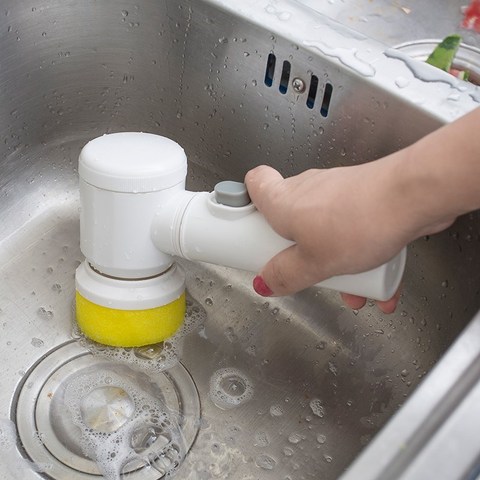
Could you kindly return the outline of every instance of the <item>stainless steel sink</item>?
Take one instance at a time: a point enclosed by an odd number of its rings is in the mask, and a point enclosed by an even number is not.
[[[79,357],[88,369],[91,355],[72,329],[75,267],[80,263],[78,218],[77,159],[81,147],[91,138],[113,131],[146,131],[166,135],[184,146],[189,159],[189,189],[210,189],[219,179],[241,180],[249,168],[266,162],[289,176],[311,167],[329,167],[373,160],[406,145],[478,105],[475,87],[416,79],[407,61],[385,54],[385,45],[346,28],[294,1],[228,2],[209,0],[140,2],[108,1],[30,3],[5,1],[0,18],[1,155],[0,168],[0,252],[1,258],[0,311],[2,380],[0,394],[1,478],[94,478],[100,472],[77,447],[68,447],[80,432],[71,421],[65,435],[68,411],[61,407],[63,385],[72,375],[67,363]],[[264,299],[255,295],[251,287],[252,275],[219,267],[182,262],[187,272],[187,288],[196,309],[207,317],[186,336],[180,364],[162,374],[174,382],[158,395],[174,389],[180,424],[189,426],[188,453],[176,471],[177,479],[277,479],[338,478],[411,394],[479,309],[480,233],[477,212],[459,219],[448,231],[411,244],[402,298],[395,315],[382,315],[372,303],[357,313],[343,306],[336,292],[309,290],[287,298]],[[220,386],[239,400],[226,406],[210,391]],[[133,472],[139,478],[161,478],[162,472],[148,465]],[[110,359],[107,367],[132,378],[152,373],[134,373]],[[191,378],[190,390],[182,390],[179,378]],[[75,468],[66,466],[76,456]],[[409,84],[398,87],[400,77]],[[226,372],[225,382],[216,382]]]

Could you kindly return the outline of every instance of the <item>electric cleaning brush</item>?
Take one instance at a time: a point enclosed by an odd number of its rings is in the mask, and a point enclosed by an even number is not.
[[[77,321],[84,334],[97,342],[114,346],[130,347],[157,343],[173,335],[182,323],[185,312],[185,274],[174,262],[174,256],[257,272],[271,258],[295,243],[278,235],[251,202],[244,184],[236,182],[219,182],[213,192],[191,192],[184,190],[187,167],[185,152],[178,144],[164,137],[143,133],[115,133],[94,139],[83,148],[79,160],[81,211],[81,249],[86,259],[76,272],[77,301]],[[396,292],[404,270],[406,254],[405,249],[384,265],[363,273],[333,277],[316,285],[378,300],[388,300]]]

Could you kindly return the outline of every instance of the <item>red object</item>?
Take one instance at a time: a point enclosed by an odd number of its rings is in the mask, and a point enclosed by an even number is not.
[[[480,33],[480,0],[471,0],[470,5],[466,9],[464,14],[464,18],[462,22],[462,27],[468,29],[474,30],[478,33]]]
[[[459,70],[454,68],[450,68],[449,71],[450,74],[459,79],[463,80],[468,81],[468,72],[466,72],[463,70]]]
[[[253,287],[257,294],[266,297],[272,296],[273,293],[271,289],[267,286],[265,282],[261,276],[256,276],[253,281]]]

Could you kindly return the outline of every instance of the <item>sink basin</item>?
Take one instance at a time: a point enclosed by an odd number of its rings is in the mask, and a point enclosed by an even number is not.
[[[2,386],[0,393],[0,443],[5,449],[0,465],[1,478],[89,479],[102,473],[80,447],[70,445],[81,433],[75,420],[67,422],[62,394],[68,399],[69,362],[77,359],[88,370],[91,354],[73,328],[74,272],[80,262],[77,160],[82,145],[101,134],[118,131],[146,131],[170,137],[185,148],[189,161],[188,187],[193,190],[210,189],[221,179],[241,180],[248,169],[263,162],[274,166],[287,176],[309,169],[371,161],[408,144],[477,106],[477,89],[415,78],[404,60],[386,55],[383,43],[348,29],[294,1],[231,2],[210,0],[139,2],[101,0],[78,3],[53,2],[43,5],[6,1],[0,21],[2,52],[0,56],[1,114],[0,295]],[[311,289],[286,298],[260,299],[251,288],[252,274],[221,267],[180,261],[187,273],[187,290],[202,319],[185,338],[177,374],[163,372],[162,381],[149,372],[129,373],[113,359],[97,361],[118,375],[155,377],[154,396],[170,399],[182,413],[177,422],[189,428],[189,439],[175,471],[178,479],[277,479],[338,478],[407,399],[479,309],[480,233],[477,212],[459,219],[446,233],[420,239],[410,246],[403,292],[396,314],[383,316],[372,304],[357,312],[344,307],[337,292]],[[133,472],[139,478],[160,478],[163,474],[147,461]],[[230,395],[231,403],[218,401],[218,388]],[[409,84],[398,87],[399,77]]]

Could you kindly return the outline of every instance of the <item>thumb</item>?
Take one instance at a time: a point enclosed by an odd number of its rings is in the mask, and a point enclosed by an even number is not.
[[[285,207],[286,197],[284,187],[285,185],[283,176],[278,171],[271,167],[262,164],[246,173],[245,182],[250,198],[257,209],[265,218],[274,231],[284,238],[292,239],[292,233],[291,224],[283,214]]]
[[[316,283],[322,279],[318,277],[318,271],[312,267],[312,262],[303,255],[298,245],[294,245],[282,251],[273,257],[263,268],[259,275],[255,277],[253,284],[254,290],[259,294],[263,296],[279,296],[292,294],[304,289]]]
[[[273,168],[266,165],[261,165],[247,172],[245,176],[245,182],[250,198],[260,212],[266,216],[275,206],[273,203],[276,199],[275,194],[281,186],[284,179],[280,173]]]

